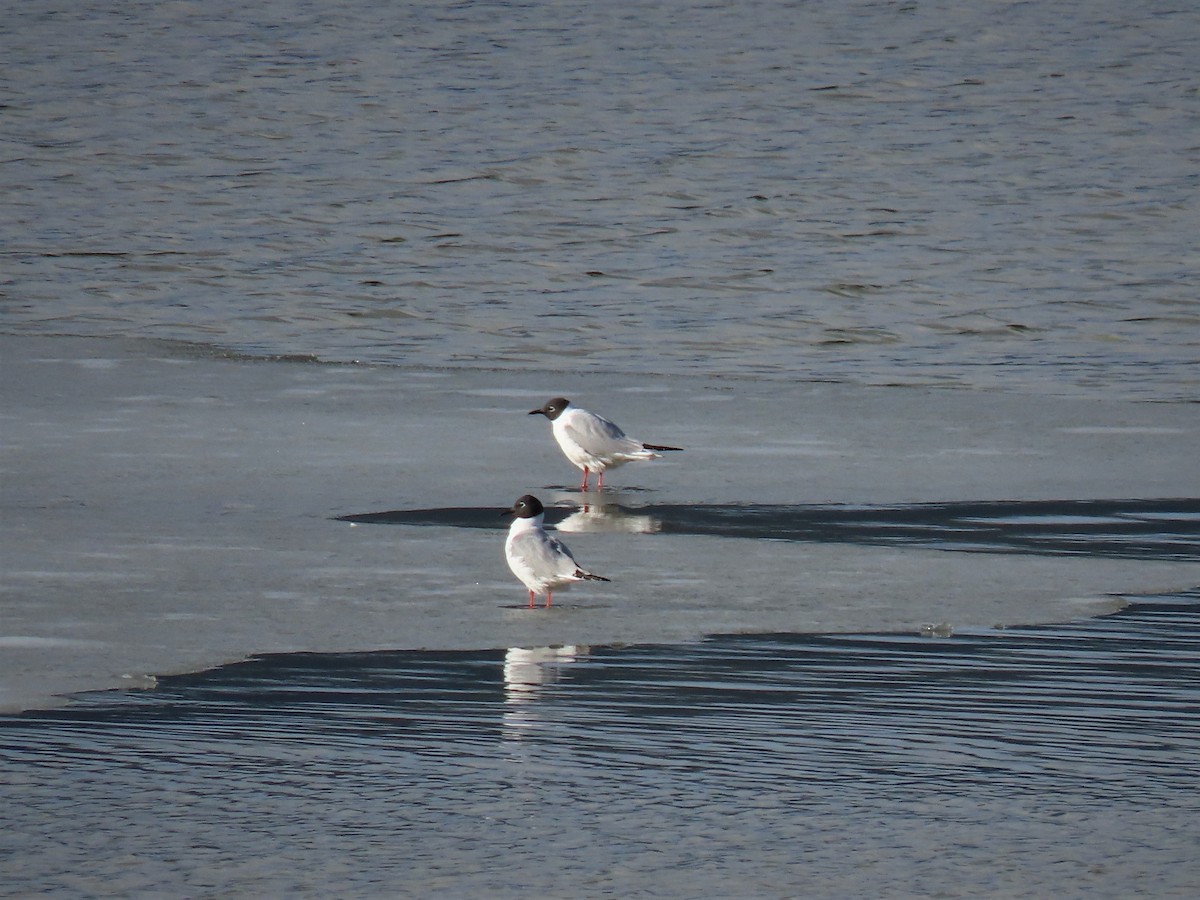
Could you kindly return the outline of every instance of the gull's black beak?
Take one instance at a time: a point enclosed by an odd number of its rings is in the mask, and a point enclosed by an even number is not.
[[[510,508],[499,513],[500,517],[512,515],[515,513],[515,509]]]
[[[539,414],[544,415],[546,414],[544,408],[537,408],[529,412],[529,415]]]

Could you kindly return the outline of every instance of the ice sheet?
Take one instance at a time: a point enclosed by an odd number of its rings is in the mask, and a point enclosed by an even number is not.
[[[790,386],[723,378],[582,378],[564,374],[415,370],[221,358],[177,344],[90,339],[0,337],[4,580],[0,603],[0,710],[47,704],[64,692],[151,683],[154,674],[196,670],[256,653],[296,650],[521,647],[690,640],[712,633],[945,629],[1062,620],[1115,608],[1118,594],[1192,587],[1200,581],[1196,562],[959,552],[914,547],[674,533],[580,521],[566,538],[582,563],[614,580],[561,593],[551,611],[524,611],[524,592],[504,565],[501,510],[526,491],[552,502],[573,501],[577,472],[562,458],[543,419],[525,413],[556,393],[612,418],[641,439],[686,447],[685,453],[613,471],[606,480],[620,506],[736,507],[740,504],[879,505],[988,501],[1200,497],[1199,406],[1037,399],[995,392],[802,384]],[[349,523],[334,517],[390,510],[451,507],[496,510],[495,528]]]

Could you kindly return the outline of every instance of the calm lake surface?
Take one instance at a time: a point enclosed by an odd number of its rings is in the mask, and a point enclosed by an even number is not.
[[[657,377],[941,386],[977,396],[983,421],[993,392],[1157,401],[1165,415],[1200,398],[1200,253],[1200,19],[1190,2],[642,2],[125,2],[10,3],[0,28],[0,334],[171,339],[253,357],[477,370],[484,388],[512,370]],[[86,694],[68,708],[0,718],[0,896],[825,897],[1195,897],[1199,883],[1200,593],[1141,596],[1116,615],[1071,624],[952,635],[715,635],[704,643],[365,654],[282,654],[161,681],[153,691]],[[1067,524],[1031,544],[1085,554],[1160,552],[1155,535],[1075,534]],[[1168,552],[1196,560],[1194,495],[1175,500]]]

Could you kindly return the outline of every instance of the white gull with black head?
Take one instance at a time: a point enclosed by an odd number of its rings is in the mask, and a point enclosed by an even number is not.
[[[630,437],[612,421],[574,405],[565,397],[555,397],[546,402],[543,406],[530,411],[529,415],[542,414],[550,420],[554,436],[567,459],[583,471],[581,490],[586,492],[590,471],[598,472],[597,489],[602,488],[604,471],[632,462],[660,458],[661,452],[682,450],[677,447],[649,444]]]
[[[545,593],[545,607],[551,606],[551,595],[554,590],[567,588],[573,583],[584,580],[610,581],[606,578],[589,572],[580,566],[564,543],[546,532],[544,525],[544,508],[539,499],[529,494],[521,496],[506,513],[516,516],[510,526],[505,546],[505,556],[511,571],[529,590],[529,606],[533,608],[535,595]]]

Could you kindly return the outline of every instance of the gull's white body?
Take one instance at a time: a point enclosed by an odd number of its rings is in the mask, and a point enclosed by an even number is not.
[[[530,518],[517,518],[511,523],[505,547],[505,553],[508,564],[514,575],[534,594],[542,594],[558,589],[564,589],[572,583],[583,580],[582,570],[565,544],[545,531],[543,523],[543,513]]]
[[[589,572],[581,567],[563,542],[545,531],[543,507],[537,499],[527,494],[517,501],[509,512],[517,516],[510,525],[505,545],[505,558],[512,572],[528,588],[530,608],[534,605],[535,594],[545,594],[547,607],[551,606],[551,595],[554,590],[565,589],[575,582],[585,580],[609,581],[608,579]]]
[[[630,438],[614,423],[603,417],[580,408],[570,406],[551,423],[554,435],[565,456],[577,467],[599,473],[635,461],[659,458],[660,454],[646,448],[642,442]]]
[[[544,415],[551,421],[554,437],[567,459],[583,471],[582,491],[587,492],[589,473],[597,472],[597,490],[602,489],[604,472],[633,461],[651,460],[661,457],[660,451],[677,451],[682,448],[647,443],[627,436],[623,430],[610,420],[573,405],[567,398],[556,397],[529,413]]]

